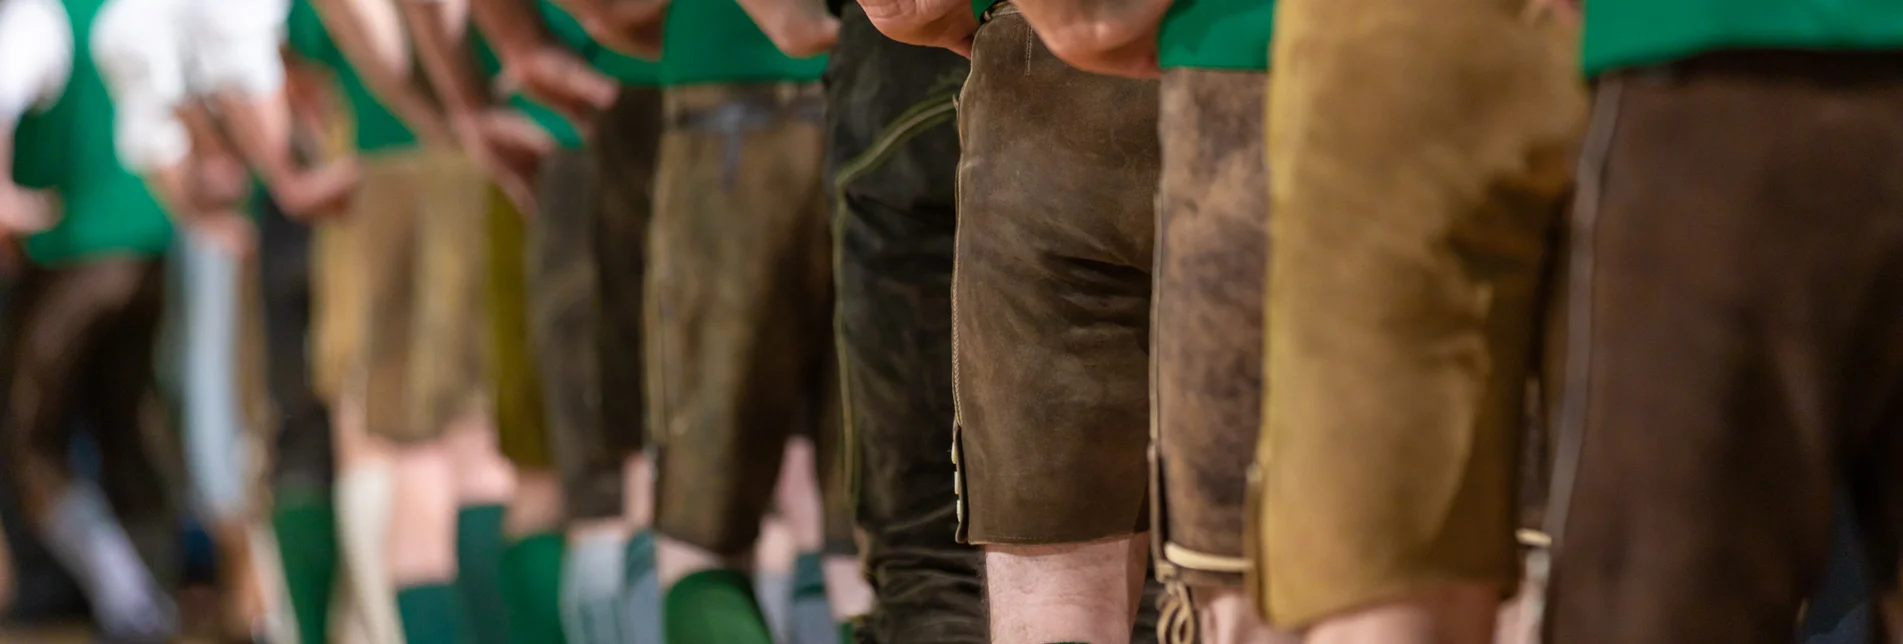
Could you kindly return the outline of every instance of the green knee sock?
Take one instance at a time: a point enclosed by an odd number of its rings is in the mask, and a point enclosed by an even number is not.
[[[280,491],[276,499],[276,509],[272,518],[291,608],[296,621],[300,641],[306,644],[327,644],[329,640],[327,623],[339,556],[334,505],[327,494],[309,492],[299,493]]]
[[[839,625],[839,644],[856,644],[856,630],[853,622],[844,622]]]
[[[772,637],[753,595],[751,582],[745,574],[730,570],[708,570],[689,575],[676,582],[665,594],[664,617],[663,621],[668,644],[772,644]]]
[[[502,560],[505,543],[502,526],[505,509],[502,505],[467,506],[458,512],[456,545],[458,570],[457,591],[475,632],[472,641],[478,644],[506,644],[508,640],[508,607],[502,586]]]
[[[509,641],[513,644],[561,644],[565,641],[560,612],[560,586],[566,538],[560,533],[539,533],[522,539],[508,546],[503,555],[503,580],[508,609]]]
[[[456,590],[449,584],[435,584],[401,589],[397,594],[396,601],[406,644],[464,644],[468,642],[463,612]]]

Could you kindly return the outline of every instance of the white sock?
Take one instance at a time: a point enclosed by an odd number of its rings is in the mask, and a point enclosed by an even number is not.
[[[352,466],[340,472],[335,483],[335,502],[338,515],[339,544],[353,603],[374,643],[402,642],[401,622],[396,612],[394,594],[385,557],[385,534],[388,529],[392,490],[392,467],[385,461]]]
[[[113,515],[103,495],[88,482],[74,480],[56,502],[44,527],[46,545],[87,593],[104,636],[133,641],[163,641],[177,631],[178,619],[175,606],[155,581],[124,529]]]

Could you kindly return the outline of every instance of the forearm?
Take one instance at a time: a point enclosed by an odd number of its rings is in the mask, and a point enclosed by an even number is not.
[[[325,29],[363,83],[389,110],[426,141],[445,142],[451,138],[439,107],[420,89],[408,72],[409,60],[401,54],[401,46],[394,51],[378,47],[371,35],[368,17],[357,3],[364,0],[313,0]]]
[[[423,0],[401,0],[404,16],[424,71],[451,120],[472,119],[492,102],[483,78],[475,70],[467,41],[466,30],[453,30],[443,3]]]
[[[544,19],[536,9],[534,0],[473,0],[472,12],[475,22],[487,37],[501,59],[505,69],[517,66],[534,51],[552,44]]]
[[[738,0],[743,9],[781,51],[791,56],[804,57],[820,54],[830,49],[837,38],[838,24],[821,0]]]

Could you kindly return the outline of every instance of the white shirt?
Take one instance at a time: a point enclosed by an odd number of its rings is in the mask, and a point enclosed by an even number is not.
[[[49,108],[63,93],[71,73],[74,55],[70,21],[59,0],[0,0],[0,130],[11,131],[21,116],[31,110]]]
[[[102,9],[92,27],[92,53],[110,90],[119,119],[115,139],[122,163],[137,172],[177,163],[190,153],[188,137],[175,111],[194,95],[231,92],[250,97],[267,95],[281,89],[284,73],[278,51],[289,6],[287,0],[111,0]]]

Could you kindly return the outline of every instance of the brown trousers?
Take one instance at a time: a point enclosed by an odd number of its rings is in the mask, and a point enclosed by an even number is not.
[[[1081,542],[1131,535],[1148,529],[1149,343],[1156,192],[1160,162],[1157,132],[1158,83],[1079,72],[1051,54],[1015,7],[1005,3],[977,33],[958,115],[963,149],[959,172],[959,216],[953,288],[953,368],[957,415],[953,456],[959,468],[961,537],[971,544],[1042,544]]]
[[[1527,12],[1525,0],[1281,0],[1278,5],[1268,137],[1271,252],[1265,313],[1265,422],[1257,458],[1259,482],[1251,512],[1257,597],[1274,624],[1292,628],[1431,585],[1457,581],[1497,585],[1506,593],[1518,584],[1516,480],[1526,384],[1533,370],[1551,242],[1571,179],[1569,169],[1584,113],[1584,93],[1577,79],[1577,31]]]
[[[1243,541],[1244,491],[1261,420],[1262,310],[1268,246],[1263,138],[1265,73],[1182,69],[1167,71],[1162,84],[1160,126],[1162,149],[1152,346],[1154,419],[1152,480],[1157,528],[1153,533],[1160,576],[1192,585],[1240,586],[1247,563]]]
[[[430,440],[437,437],[451,419],[487,403],[488,385],[483,379],[485,356],[482,335],[486,216],[490,192],[479,172],[466,160],[453,154],[416,149],[365,160],[365,178],[348,219],[320,231],[318,366],[319,391],[335,397],[351,379],[360,377],[370,433],[401,443]]]
[[[833,350],[831,248],[821,176],[824,164],[818,87],[809,85],[696,85],[667,89],[654,217],[650,229],[646,343],[652,439],[659,451],[656,532],[721,555],[739,555],[751,549],[771,500],[787,436],[798,432],[816,435],[822,472],[832,472],[839,428],[837,358]],[[828,539],[849,543],[849,529],[829,520]],[[827,494],[835,506],[843,495]],[[829,510],[828,517],[850,516]]]
[[[5,434],[6,469],[29,517],[44,516],[72,476],[68,466],[73,429],[85,419],[100,447],[102,486],[120,517],[133,532],[171,521],[165,484],[148,445],[162,444],[159,402],[154,381],[154,350],[164,304],[164,269],[160,259],[110,257],[55,267],[28,266],[13,287],[4,314],[4,341],[0,343],[0,371],[4,379],[0,418]]]
[[[1600,79],[1583,160],[1567,277],[1565,377],[1558,422],[1561,451],[1549,521],[1557,541],[1548,642],[1640,644],[1707,642],[1742,644],[1790,642],[1799,610],[1825,569],[1839,493],[1847,495],[1869,551],[1874,588],[1894,597],[1903,529],[1903,254],[1903,54],[1743,53],[1717,54],[1656,68],[1619,72]]]

